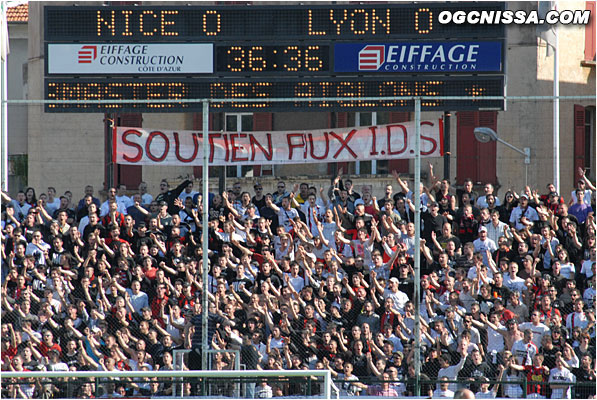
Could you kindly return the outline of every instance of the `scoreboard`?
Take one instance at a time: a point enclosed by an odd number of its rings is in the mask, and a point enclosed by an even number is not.
[[[437,18],[441,11],[471,10],[497,12],[504,11],[504,3],[467,3],[398,3],[351,5],[194,6],[45,6],[44,11],[44,35],[46,46],[45,98],[49,100],[135,100],[129,104],[69,103],[52,103],[45,105],[48,112],[102,112],[115,109],[142,111],[180,111],[201,109],[201,104],[184,101],[192,99],[228,99],[212,106],[222,111],[281,110],[339,110],[412,109],[414,103],[405,100],[375,101],[271,102],[250,103],[234,100],[296,97],[317,98],[416,96],[470,96],[468,101],[438,100],[424,102],[421,107],[428,110],[453,110],[502,109],[503,100],[474,100],[475,96],[502,96],[504,91],[504,56],[505,28],[500,25],[439,24]],[[163,103],[142,103],[149,99],[165,100]]]

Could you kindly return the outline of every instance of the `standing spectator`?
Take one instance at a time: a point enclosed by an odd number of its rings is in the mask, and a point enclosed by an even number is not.
[[[476,206],[480,208],[486,208],[488,207],[487,196],[490,195],[494,196],[495,200],[495,205],[500,207],[501,203],[499,199],[500,198],[495,197],[494,192],[494,188],[492,184],[488,183],[484,185],[484,195],[479,197],[478,198],[475,203]]]
[[[571,384],[575,382],[576,377],[570,372],[560,352],[556,356],[556,367],[550,370],[549,379],[550,387],[552,391],[551,398],[554,399],[571,399]]]
[[[589,205],[584,200],[585,195],[585,191],[577,188],[576,193],[576,203],[570,206],[567,212],[577,218],[579,224],[583,224],[587,218],[590,214],[594,213],[589,200]]]
[[[170,215],[178,212],[178,207],[175,207],[174,200],[178,198],[181,193],[191,182],[192,185],[192,180],[185,180],[174,189],[170,190],[168,182],[165,178],[160,183],[160,193],[156,196],[155,200],[158,205],[161,201],[165,202],[168,208],[167,210]]]
[[[539,220],[537,212],[534,208],[529,206],[529,198],[527,194],[522,194],[519,199],[519,205],[512,210],[509,221],[511,226],[518,230],[522,230],[526,227],[532,227],[534,223]]]

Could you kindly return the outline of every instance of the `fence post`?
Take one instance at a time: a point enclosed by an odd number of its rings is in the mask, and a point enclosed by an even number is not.
[[[527,398],[528,381],[526,377],[525,378],[524,380],[523,391],[524,389],[523,393],[523,397],[526,398]]]
[[[415,316],[420,316],[420,260],[421,256],[420,245],[420,214],[421,210],[420,189],[419,189],[421,180],[420,173],[421,164],[420,143],[421,98],[416,96],[414,100],[415,104],[415,163],[413,195],[413,202],[415,205],[415,223],[414,266],[415,273],[414,282],[414,302]],[[421,367],[420,352],[420,319],[415,317],[414,332],[414,347],[415,391],[415,396],[420,396],[420,371]]]
[[[208,166],[209,148],[208,144],[209,126],[209,103],[206,99],[202,104],[203,120],[203,132],[202,141],[203,149],[202,172],[203,212],[202,218],[203,222],[202,237],[202,306],[202,356],[201,365],[203,370],[208,369],[207,358],[207,350],[209,349],[208,326],[209,311],[208,292],[208,275],[209,271],[208,262],[208,235],[207,222],[209,217],[208,213],[209,209],[208,194],[209,186],[208,188],[209,171]]]

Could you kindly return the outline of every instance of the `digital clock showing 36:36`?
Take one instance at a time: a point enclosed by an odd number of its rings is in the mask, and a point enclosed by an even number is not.
[[[329,74],[332,70],[330,59],[330,46],[321,44],[297,45],[220,45],[216,46],[215,61],[215,73],[275,72],[316,73],[324,73]]]

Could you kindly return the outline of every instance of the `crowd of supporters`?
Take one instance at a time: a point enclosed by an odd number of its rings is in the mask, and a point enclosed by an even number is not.
[[[394,172],[397,188],[387,184],[384,193],[373,193],[369,184],[357,188],[340,173],[327,188],[280,180],[274,193],[266,193],[258,182],[250,191],[239,182],[223,193],[209,193],[209,221],[203,221],[203,200],[189,179],[172,189],[165,180],[160,183],[160,193],[153,197],[142,182],[134,196],[126,196],[124,186],[110,189],[102,203],[88,185],[83,199],[75,200],[70,192],[58,197],[52,186],[37,197],[34,187],[19,192],[14,200],[2,193],[2,289],[1,362],[3,371],[173,370],[176,349],[189,349],[187,366],[197,368],[201,352],[202,280],[207,279],[209,303],[209,348],[239,350],[210,356],[212,369],[233,369],[239,362],[247,369],[329,369],[343,395],[414,396],[414,319],[421,318],[421,377],[425,382],[419,388],[422,396],[445,397],[466,386],[479,398],[528,396],[538,398],[587,398],[595,396],[595,300],[596,260],[595,188],[583,172],[574,192],[561,196],[550,183],[545,189],[526,187],[520,193],[507,189],[499,198],[491,184],[482,185],[478,194],[469,179],[457,190],[448,181],[435,178],[431,166],[428,186],[421,185],[421,246],[415,249],[414,196],[408,182]],[[73,385],[35,380],[2,381],[3,398],[95,397],[99,392],[92,381]],[[174,395],[176,390],[173,383],[117,380],[103,386],[101,395],[106,397]],[[300,394],[303,387],[263,380],[246,388],[245,397],[272,397]],[[421,254],[421,280],[414,282],[414,252]],[[209,229],[209,255],[202,252],[202,229]],[[413,296],[415,284],[420,285],[420,312],[417,316]],[[209,257],[209,276],[202,276],[202,257]],[[227,396],[225,383],[213,389]],[[183,389],[193,395],[196,389],[189,383]]]

